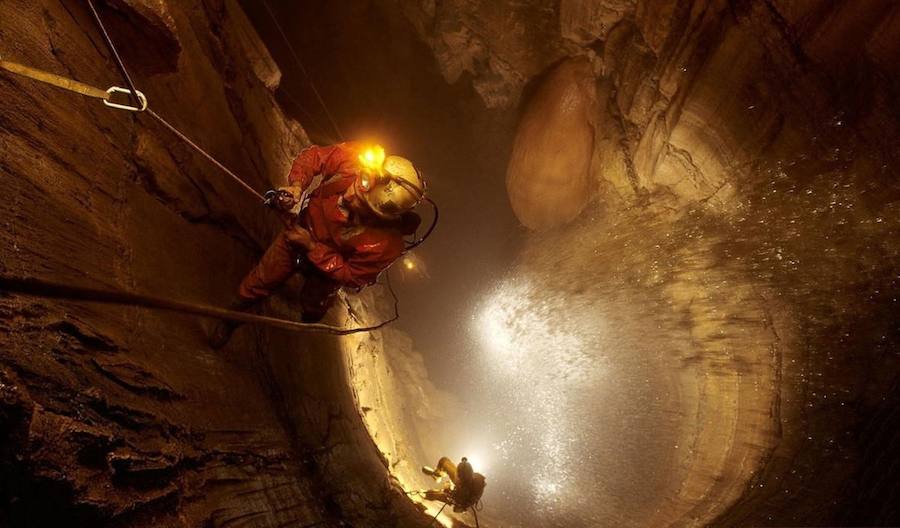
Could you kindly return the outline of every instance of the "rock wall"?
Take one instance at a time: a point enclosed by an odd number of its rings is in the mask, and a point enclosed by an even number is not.
[[[634,203],[646,194],[673,193],[685,204],[699,200],[728,209],[738,185],[761,159],[785,158],[798,151],[821,152],[825,143],[847,141],[848,131],[886,153],[896,150],[897,122],[891,101],[897,90],[898,6],[886,0],[870,0],[863,4],[804,2],[730,2],[711,0],[654,2],[565,0],[556,5],[524,2],[440,2],[401,0],[395,2],[432,49],[449,83],[467,77],[489,108],[530,108],[529,85],[565,56],[586,56],[594,62],[599,107],[595,150],[594,179],[605,188],[602,199]]]
[[[210,351],[205,340],[207,321],[158,311],[39,299],[4,293],[0,298],[0,524],[11,526],[405,526],[425,519],[388,479],[387,471],[358,414],[347,381],[347,370],[338,342],[254,328],[240,329],[226,352]],[[144,113],[139,115],[108,109],[98,102],[0,71],[0,179],[2,183],[0,273],[38,277],[82,285],[118,288],[220,306],[231,300],[235,286],[266,245],[277,227],[251,196]],[[280,182],[294,156],[307,142],[303,128],[283,114],[273,98],[281,73],[235,0],[191,1],[109,0],[98,5],[140,90],[145,92],[153,109],[188,134],[260,192]],[[122,83],[84,2],[5,0],[0,3],[0,52],[4,58],[105,87]],[[351,323],[336,312],[334,324]]]
[[[655,385],[602,400],[615,411],[580,417],[583,422],[608,418],[612,431],[623,422],[634,427],[599,443],[605,462],[592,462],[605,505],[549,512],[546,525],[669,525],[890,524],[897,520],[896,493],[884,485],[897,477],[881,453],[896,435],[897,325],[896,305],[900,192],[894,176],[900,168],[900,122],[895,103],[900,85],[900,6],[895,2],[729,2],[716,0],[507,2],[397,0],[389,3],[402,10],[434,54],[447,81],[471,85],[489,108],[521,115],[520,137],[545,115],[546,134],[563,133],[542,99],[557,63],[572,57],[592,62],[596,100],[590,188],[567,203],[593,202],[564,226],[534,221],[554,197],[523,208],[521,197],[510,191],[512,207],[523,225],[551,231],[530,235],[509,284],[531,284],[532,313],[558,306],[557,322],[589,319],[572,334],[590,339],[606,319],[622,323],[617,336],[635,351],[652,344],[640,361],[659,376]],[[611,360],[626,370],[635,360],[616,351],[595,349],[597,365]],[[553,174],[559,188],[578,188],[578,175]],[[623,474],[642,475],[651,459],[656,465],[642,488]],[[625,464],[627,448],[642,445],[646,456]],[[578,490],[591,484],[575,476],[568,483]]]
[[[460,416],[464,411],[455,395],[436,387],[431,380],[422,355],[415,347],[411,338],[397,328],[388,328],[375,334],[361,334],[342,341],[351,372],[350,381],[356,405],[395,482],[410,494],[411,499],[423,505],[428,515],[436,515],[443,504],[424,500],[419,491],[436,487],[434,481],[421,472],[421,465],[434,465],[441,453],[451,453],[459,435],[467,435],[465,431],[455,430],[454,425],[461,422]],[[366,306],[381,306],[384,313],[389,313],[388,293],[374,289],[354,300],[357,309]],[[440,522],[453,517],[455,528],[472,527],[472,518],[466,515],[453,515],[446,508]]]

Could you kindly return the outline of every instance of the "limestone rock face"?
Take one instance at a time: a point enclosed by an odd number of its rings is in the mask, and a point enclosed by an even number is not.
[[[590,177],[590,167],[594,143],[594,129],[591,122],[595,111],[594,81],[590,63],[587,59],[571,59],[558,66],[542,81],[535,94],[528,102],[518,128],[506,178],[507,189],[513,209],[522,223],[531,229],[547,229],[561,225],[575,218],[582,210],[592,195],[593,186]]]
[[[162,0],[111,0],[105,13],[107,17],[115,17],[121,23],[110,25],[111,34],[121,46],[121,51],[125,53],[129,63],[148,73],[176,72],[182,46],[177,34],[178,28],[166,2]]]
[[[426,520],[393,483],[354,405],[340,351],[335,342],[252,328],[240,329],[226,351],[214,352],[205,344],[209,321],[151,310],[44,299],[0,293],[0,526],[255,527],[424,524]],[[0,273],[139,292],[225,307],[241,279],[278,227],[257,200],[149,117],[110,109],[95,101],[0,71]],[[153,108],[261,192],[282,183],[293,158],[308,142],[301,126],[284,115],[272,96],[281,74],[236,1],[111,0],[96,3],[140,90],[146,93]],[[84,2],[0,1],[0,36],[3,58],[51,71],[102,87],[122,84]]]
[[[559,27],[558,7],[553,2],[496,2],[489,0],[453,0],[445,2],[435,2],[431,0],[386,0],[389,9],[396,4],[412,22],[415,28],[433,50],[447,82],[456,83],[464,73],[489,108],[501,108],[515,105],[527,80],[538,73],[550,63],[563,57],[563,45],[558,41]]]
[[[581,0],[563,0],[560,4],[559,11],[560,31],[563,38],[582,46],[589,45],[600,39],[605,39],[613,27],[628,14],[634,10],[636,2],[632,0],[627,0],[600,2],[592,2]]]
[[[432,48],[447,80],[455,83],[465,71],[489,108],[515,108],[526,83],[552,68],[560,58],[597,51],[598,90],[604,93],[597,107],[598,136],[594,178],[615,195],[605,198],[633,203],[650,194],[674,194],[684,204],[700,201],[727,211],[736,206],[735,184],[749,177],[747,169],[771,153],[808,147],[795,143],[814,126],[808,117],[832,114],[832,123],[848,124],[834,108],[849,100],[823,84],[824,76],[836,81],[835,88],[855,77],[860,83],[855,90],[845,90],[860,104],[852,119],[864,134],[877,137],[880,126],[896,133],[896,122],[886,123],[883,116],[892,114],[889,101],[876,88],[896,82],[897,6],[890,2],[874,0],[862,4],[799,2],[747,3],[735,8],[724,1],[590,1],[568,0],[553,6],[514,2],[495,2],[489,7],[477,2],[400,2],[401,7]],[[852,56],[863,56],[866,67],[852,61]]]
[[[883,453],[897,432],[897,360],[898,337],[895,296],[900,259],[897,172],[900,168],[900,119],[896,104],[900,82],[900,3],[882,0],[823,2],[732,2],[716,0],[509,2],[477,2],[397,2],[431,49],[449,81],[470,83],[487,107],[519,118],[507,172],[509,198],[520,222],[532,231],[509,278],[510,289],[531,287],[533,306],[515,296],[514,308],[530,314],[553,313],[547,325],[591,342],[592,362],[659,373],[636,379],[651,384],[643,396],[628,386],[590,417],[579,414],[575,424],[603,423],[601,450],[590,464],[573,465],[566,484],[597,485],[603,500],[562,513],[557,505],[582,498],[561,493],[547,501],[547,526],[675,526],[797,524],[896,524],[897,493],[884,484],[898,477]],[[555,102],[540,99],[562,59],[591,56],[594,136],[590,145],[571,135],[590,157],[587,182],[548,169],[545,179],[528,180],[524,167],[575,159],[550,148],[530,159],[532,151],[551,144],[534,131],[554,131],[555,113],[535,118],[536,103],[564,106],[569,91],[559,90]],[[506,64],[502,77],[495,68],[457,67],[450,47],[466,55],[476,47],[484,65]],[[561,210],[580,189],[594,189],[596,201],[582,209]],[[591,330],[611,321],[613,339],[602,341]],[[631,464],[622,461],[630,449],[640,451]],[[446,39],[448,26],[466,39]],[[632,377],[607,380],[619,387]],[[581,472],[602,477],[579,481]],[[532,350],[538,363],[547,350]]]
[[[514,422],[505,432],[551,432],[522,451],[519,435],[497,435],[512,455],[494,468],[487,493],[500,497],[484,515],[500,526],[644,526],[897,524],[898,330],[900,195],[898,187],[900,4],[891,0],[785,1],[667,0],[380,0],[345,2],[270,0],[282,14],[300,5],[330,12],[343,33],[298,19],[291,21],[305,58],[323,70],[324,97],[342,125],[366,106],[411,124],[406,136],[426,137],[435,166],[468,167],[446,160],[510,155],[505,189],[502,170],[449,170],[431,189],[472,202],[472,187],[508,196],[521,223],[529,228],[499,288],[493,331],[524,320],[491,364],[509,363],[512,401],[498,389],[477,411]],[[401,489],[425,485],[415,467],[424,454],[452,446],[443,429],[459,403],[430,384],[415,343],[394,330],[345,340],[243,327],[224,352],[212,352],[204,343],[208,322],[169,313],[35,298],[3,292],[0,296],[0,525],[149,527],[426,526],[429,520]],[[137,291],[223,306],[278,227],[245,191],[147,116],[112,111],[90,100],[0,72],[0,273]],[[282,75],[236,0],[109,0],[97,3],[140,89],[154,108],[260,191],[279,184],[294,155],[308,143],[303,127],[283,114],[272,94]],[[2,56],[103,87],[122,83],[82,2],[6,0],[0,3]],[[487,227],[495,202],[483,199],[477,223],[447,215],[471,254],[487,253],[498,235]],[[341,301],[328,322],[349,325],[380,320],[377,307],[391,302],[371,292]],[[466,291],[487,286],[476,277],[486,259],[441,278]],[[451,119],[432,121],[431,107],[464,96]],[[296,307],[274,299],[263,311],[295,318]],[[458,263],[460,247],[449,243],[433,254]],[[316,100],[299,89],[298,113]],[[387,22],[392,39],[372,23]]]

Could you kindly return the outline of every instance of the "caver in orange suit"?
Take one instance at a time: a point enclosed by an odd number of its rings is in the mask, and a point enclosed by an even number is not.
[[[302,318],[303,322],[318,322],[324,317],[341,287],[363,288],[375,282],[379,274],[403,254],[407,246],[403,237],[414,233],[420,222],[419,216],[410,211],[424,198],[425,184],[420,174],[410,161],[398,156],[386,156],[380,147],[364,149],[359,144],[344,143],[326,147],[313,146],[302,151],[292,166],[288,187],[267,193],[271,198],[267,203],[282,211],[287,226],[276,238],[257,265],[242,281],[233,309],[244,310],[271,294],[295,273],[300,272],[305,278],[301,294]],[[210,346],[219,349],[227,343],[237,324],[220,320],[210,333]],[[305,193],[307,198],[305,208],[300,202]]]
[[[405,247],[404,236],[414,233],[420,222],[418,215],[398,208],[395,215],[383,207],[369,215],[356,213],[345,204],[347,191],[353,186],[357,191],[366,170],[362,159],[363,149],[357,144],[344,143],[326,147],[313,146],[303,150],[294,163],[288,179],[291,187],[299,194],[306,190],[318,174],[322,176],[321,184],[311,193],[306,207],[299,215],[275,240],[257,265],[242,281],[238,293],[243,300],[252,301],[266,297],[299,270],[305,279],[301,296],[303,322],[316,322],[322,319],[331,305],[338,289],[342,287],[362,288],[375,282],[379,274],[403,254]],[[305,247],[293,241],[293,233],[298,227],[308,230],[313,242]]]

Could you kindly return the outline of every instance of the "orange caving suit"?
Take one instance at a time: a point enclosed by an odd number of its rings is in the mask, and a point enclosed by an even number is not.
[[[258,264],[243,280],[239,289],[240,296],[250,301],[268,296],[294,273],[300,271],[305,278],[301,296],[304,322],[316,322],[322,319],[333,302],[336,293],[343,286],[361,288],[374,283],[380,273],[403,254],[405,248],[404,235],[413,234],[420,223],[419,215],[409,212],[394,221],[359,218],[343,205],[342,195],[356,180],[362,169],[358,159],[360,146],[349,142],[326,147],[312,146],[303,150],[293,164],[288,184],[307,190],[316,175],[323,175],[321,186],[312,191],[306,208],[301,211],[295,222],[279,234]],[[290,242],[290,232],[295,225],[305,228],[311,233],[314,244],[310,250]],[[299,269],[296,263],[299,256],[307,264]]]

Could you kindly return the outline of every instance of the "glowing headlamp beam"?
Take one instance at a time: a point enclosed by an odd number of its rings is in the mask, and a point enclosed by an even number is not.
[[[364,168],[380,174],[381,173],[386,156],[384,148],[378,145],[376,145],[366,149],[360,154],[358,159]]]

